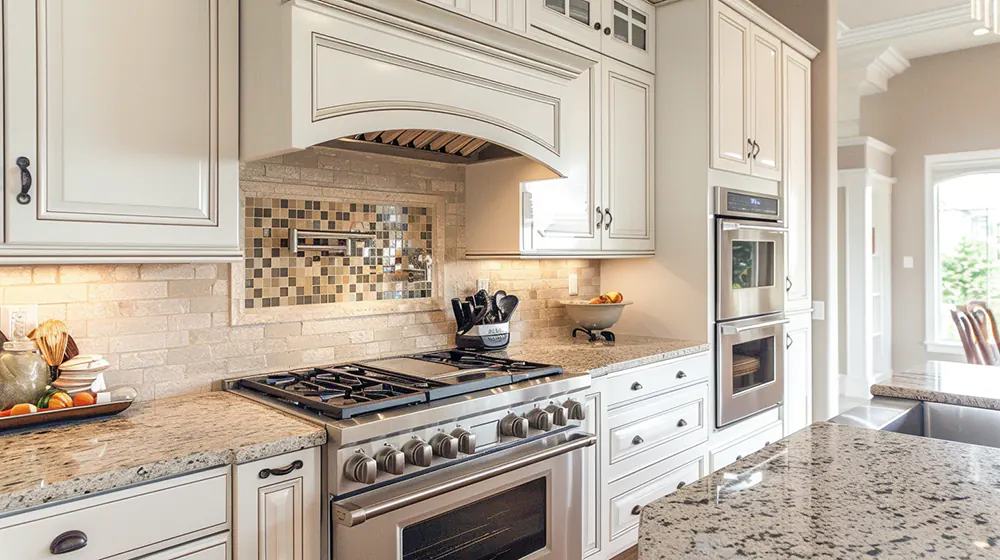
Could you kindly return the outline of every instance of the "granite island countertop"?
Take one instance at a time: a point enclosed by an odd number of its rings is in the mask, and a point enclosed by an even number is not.
[[[324,444],[326,440],[326,429],[231,393],[212,392],[137,403],[116,417],[43,427],[0,435],[0,515],[48,503],[223,465],[242,463]]]
[[[1000,558],[1000,449],[827,423],[816,423],[718,472],[654,502],[643,509],[639,535],[639,560],[691,558],[921,558]]]
[[[709,345],[704,342],[625,335],[619,335],[614,346],[608,346],[601,344],[593,344],[582,338],[531,339],[511,347],[503,353],[513,359],[559,365],[566,371],[590,373],[593,378],[640,366],[709,351]]]
[[[928,361],[921,365],[908,368],[901,372],[894,373],[888,382],[871,385],[871,394],[878,396],[945,403],[957,405],[1000,410],[1000,367],[936,361]]]

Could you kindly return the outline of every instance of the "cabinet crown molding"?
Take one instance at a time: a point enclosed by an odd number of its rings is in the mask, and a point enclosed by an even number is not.
[[[807,41],[749,0],[727,0],[723,3],[774,35],[783,42],[811,60],[819,54],[819,49]]]

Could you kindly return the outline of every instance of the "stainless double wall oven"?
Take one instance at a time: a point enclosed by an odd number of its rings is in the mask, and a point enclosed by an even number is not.
[[[788,322],[784,315],[786,274],[785,269],[785,246],[787,230],[783,222],[782,198],[716,187],[716,269],[717,427],[721,427],[781,404],[784,388],[785,326]]]

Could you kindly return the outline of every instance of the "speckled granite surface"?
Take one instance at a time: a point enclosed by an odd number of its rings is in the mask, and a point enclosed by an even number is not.
[[[326,440],[325,429],[230,393],[216,392],[137,403],[119,416],[4,435],[0,435],[0,515],[51,502],[231,463],[242,463],[323,444]]]
[[[1000,558],[1000,449],[819,422],[643,509],[639,537],[640,560],[692,558],[956,558]]]
[[[566,338],[530,340],[508,349],[504,354],[513,359],[560,365],[567,371],[580,372],[589,372],[591,376],[596,377],[652,363],[708,351],[709,347],[707,343],[682,340],[620,335],[614,346],[594,345],[583,339]]]
[[[895,373],[887,383],[872,385],[871,390],[872,395],[945,403],[966,406],[1000,410],[1000,367],[934,361],[930,361],[920,366],[908,368],[903,372]]]

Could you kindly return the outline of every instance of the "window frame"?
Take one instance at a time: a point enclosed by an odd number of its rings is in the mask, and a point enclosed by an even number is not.
[[[966,175],[990,172],[1000,173],[1000,149],[931,155],[925,156],[925,249],[924,272],[925,294],[925,338],[924,345],[929,353],[964,355],[962,343],[938,339],[937,326],[940,322],[938,300],[940,292],[940,255],[938,243],[938,210],[939,194],[938,183]]]

